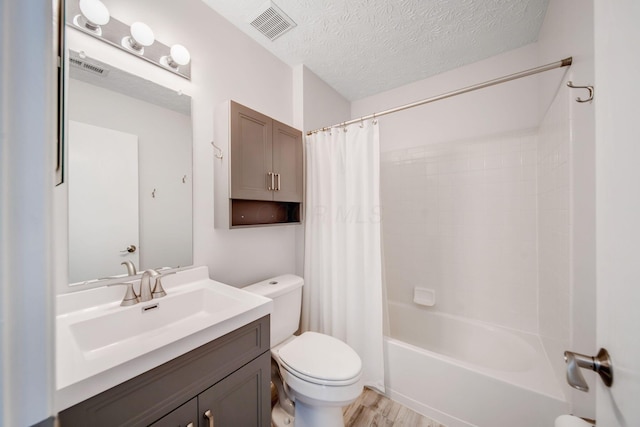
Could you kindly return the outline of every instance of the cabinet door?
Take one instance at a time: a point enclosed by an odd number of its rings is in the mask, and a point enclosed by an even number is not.
[[[202,393],[198,397],[198,408],[200,415],[199,427],[209,427],[213,426],[222,427],[269,427],[271,422],[270,417],[270,352],[268,351]]]
[[[267,200],[272,200],[273,192],[269,189],[272,185],[272,179],[270,175],[273,171],[272,164],[272,132],[273,126],[271,118],[241,105],[231,101],[230,106],[230,116],[231,174],[230,199]]]
[[[194,398],[152,424],[148,427],[197,427],[198,423],[198,417],[197,398]]]
[[[274,120],[273,123],[273,171],[277,174],[276,179],[277,191],[274,192],[273,201],[294,202],[302,202],[303,194],[303,156],[302,135],[301,131]]]

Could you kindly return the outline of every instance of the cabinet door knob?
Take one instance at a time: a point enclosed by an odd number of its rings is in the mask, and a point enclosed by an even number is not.
[[[209,427],[214,427],[214,419],[211,410],[206,410],[208,411],[204,412],[203,417],[204,418],[208,419],[209,423]]]

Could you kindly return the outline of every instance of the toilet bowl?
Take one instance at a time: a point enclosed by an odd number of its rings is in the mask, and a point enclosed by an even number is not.
[[[284,415],[281,407],[274,408],[272,418],[275,425],[287,424],[292,421],[296,427],[344,427],[342,408],[353,402],[362,392],[362,362],[357,353],[343,341],[327,335],[315,332],[306,332],[298,336],[293,335],[299,325],[303,279],[292,274],[269,279],[246,287],[243,289],[274,299],[274,307],[271,317],[271,353],[279,368],[279,375],[282,379],[287,396],[280,396],[281,400],[287,398],[294,402],[294,418]]]

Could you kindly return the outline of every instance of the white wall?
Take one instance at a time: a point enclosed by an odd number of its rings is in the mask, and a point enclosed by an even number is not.
[[[481,320],[533,333],[538,333],[537,293],[536,174],[538,109],[537,78],[529,77],[379,118],[381,138],[383,225],[388,298],[411,303],[414,286],[433,288],[437,294],[437,304],[430,309]],[[537,66],[537,45],[531,45],[366,99],[353,102],[352,117],[365,115]]]
[[[0,426],[28,426],[46,420],[52,413],[53,375],[53,310],[51,193],[54,183],[53,176],[55,144],[55,59],[53,53],[53,16],[50,2],[27,0],[18,2],[0,2],[0,25],[2,36],[0,91],[2,98],[0,107],[0,222]]]
[[[573,193],[571,185],[571,136],[569,109],[570,95],[566,89],[562,87],[540,125],[539,134],[538,165],[538,213],[539,289],[538,293],[539,329],[540,336],[558,379],[563,378],[565,366],[563,358],[558,356],[571,345],[571,250],[570,216],[571,197]],[[569,392],[567,385],[565,393]]]
[[[193,143],[193,189],[194,265],[208,265],[212,278],[234,285],[247,284],[270,276],[296,271],[296,226],[232,230],[215,229],[213,214],[213,149],[210,143],[213,139],[213,116],[215,107],[227,99],[232,99],[288,124],[293,124],[293,75],[291,67],[283,63],[198,0],[174,1],[145,0],[136,2],[121,0],[104,0],[112,16],[126,23],[143,20],[154,30],[157,39],[165,44],[182,43],[190,50],[192,58],[192,78],[190,82],[82,34],[69,41],[72,49],[86,51],[87,55],[122,68],[168,87],[181,90],[192,97]],[[66,262],[66,247],[59,247],[58,263]],[[58,273],[57,281],[64,284],[65,276]],[[58,207],[61,215],[66,214],[63,207]]]
[[[568,264],[558,266],[558,260],[551,261],[559,271],[563,271],[563,280],[554,287],[548,282],[541,280],[540,319],[541,334],[549,357],[568,396],[575,414],[595,418],[595,393],[582,393],[567,386],[564,377],[565,366],[562,353],[566,348],[585,354],[596,354],[595,329],[595,156],[594,104],[574,102],[575,97],[586,97],[587,90],[570,90],[565,87],[566,81],[570,80],[579,85],[590,85],[594,83],[594,13],[592,0],[549,1],[547,13],[538,39],[539,61],[544,64],[567,56],[573,56],[573,63],[560,83],[551,76],[543,75],[539,89],[543,96],[539,105],[541,117],[548,116],[545,120],[558,123],[564,121],[570,139],[568,143],[570,151],[569,175],[560,175],[558,179],[569,180],[571,188],[569,196],[568,217],[562,214],[563,226],[570,226],[569,252]],[[588,382],[593,385],[595,374],[585,372]],[[547,112],[552,101],[566,106],[559,108],[558,104]]]
[[[537,86],[537,77],[529,77],[407,110],[380,118],[381,152],[442,142],[463,140],[535,127],[539,124]],[[352,119],[437,95],[534,67],[538,65],[536,45],[532,44],[494,57],[389,91],[353,102],[351,113]]]
[[[414,287],[426,287],[436,291],[436,304],[431,310],[462,316],[537,334],[536,156],[537,138],[535,131],[525,130],[488,137],[434,144],[386,152],[381,155],[381,191],[383,211],[383,230],[387,291],[389,300],[412,304]]]
[[[303,101],[302,105],[303,111],[303,128],[306,132],[338,123],[348,120],[350,116],[351,103],[305,66],[300,65],[295,68],[293,72],[302,73],[303,95]]]

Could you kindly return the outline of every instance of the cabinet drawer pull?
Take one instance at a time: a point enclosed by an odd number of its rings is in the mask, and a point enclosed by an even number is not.
[[[278,191],[281,189],[281,178],[279,173],[276,174],[277,180],[277,185],[275,189]]]
[[[275,174],[272,172],[268,172],[268,176],[270,177],[270,186],[268,186],[268,190],[270,191],[274,191],[276,189],[275,186],[275,180],[274,182]]]
[[[211,410],[206,410],[208,411],[204,412],[203,417],[204,418],[208,419],[209,423],[209,427],[214,427],[214,419]]]

